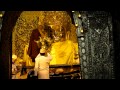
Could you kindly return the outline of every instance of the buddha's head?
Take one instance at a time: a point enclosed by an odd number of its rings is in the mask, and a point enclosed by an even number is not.
[[[49,28],[51,33],[51,37],[54,41],[55,42],[63,40],[67,40],[66,39],[67,34],[66,36],[67,33],[70,29],[71,19],[67,12],[65,11],[47,11],[45,15],[44,21],[47,27],[48,25]]]
[[[47,48],[54,42],[65,41],[66,39],[71,39],[72,41],[71,37],[72,39],[74,35],[75,36],[73,33],[75,33],[75,27],[72,23],[71,18],[67,12],[65,11],[45,11],[45,12],[44,16],[45,14],[43,21],[39,23],[41,24],[38,25],[44,25],[39,27],[40,28],[40,32],[43,37],[44,35],[44,38],[42,37],[41,36],[40,43],[44,42],[42,43],[44,44],[40,44],[44,47],[48,47]],[[69,37],[70,33],[71,34],[70,38]],[[72,35],[71,33],[72,32]]]

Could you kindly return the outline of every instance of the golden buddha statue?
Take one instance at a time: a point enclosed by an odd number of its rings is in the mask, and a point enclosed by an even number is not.
[[[70,17],[67,13],[66,11],[46,11],[45,13],[44,24],[46,24],[49,28],[51,30],[52,36],[48,38],[53,41],[52,42],[51,46],[50,53],[53,58],[51,62],[50,61],[50,65],[55,65],[64,64],[68,65],[79,64],[79,57],[78,60],[75,59],[78,54],[78,47],[77,38],[75,34],[76,30],[75,26],[73,25]]]

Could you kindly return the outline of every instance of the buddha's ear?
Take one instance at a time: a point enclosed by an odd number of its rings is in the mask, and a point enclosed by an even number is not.
[[[70,40],[70,31],[67,31],[66,34],[66,40]]]

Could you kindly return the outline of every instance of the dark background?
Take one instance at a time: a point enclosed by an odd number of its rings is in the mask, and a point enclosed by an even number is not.
[[[113,17],[113,34],[114,48],[114,55],[115,69],[115,75],[117,79],[120,79],[120,67],[119,69],[120,65],[120,16],[119,18],[120,14],[120,11],[116,11],[118,12],[113,12],[111,13]]]

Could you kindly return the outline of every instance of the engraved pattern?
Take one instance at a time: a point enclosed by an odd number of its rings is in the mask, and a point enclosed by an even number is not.
[[[113,29],[109,28],[109,24],[110,26],[111,24],[109,20],[111,19],[108,19],[108,14],[103,13],[102,15],[101,13],[99,14],[98,12],[94,12],[93,14],[92,13],[90,18],[89,16],[90,26],[88,28],[88,35],[89,33],[88,38],[89,42],[90,40],[89,45],[90,43],[89,48],[89,59],[92,59],[90,60],[89,61],[89,67],[88,67],[90,70],[89,74],[89,78],[96,79],[112,79],[114,77],[113,74],[113,58],[114,57],[110,56],[114,54],[111,52],[112,48],[111,50],[111,45],[114,44],[110,41],[111,39],[109,38],[113,38],[110,35],[110,34],[112,30]],[[93,17],[91,16],[93,15]]]
[[[83,18],[82,20],[83,26],[82,24],[84,31],[86,28],[87,33],[84,34],[83,36],[84,36],[85,40],[83,42],[82,37],[81,38],[79,37],[78,36],[79,48],[82,48],[82,43],[85,42],[85,45],[86,53],[82,53],[81,49],[79,52],[80,52],[81,68],[82,75],[82,79],[113,79],[114,77],[113,57],[113,43],[112,26],[112,20],[109,14],[110,13],[108,13],[101,11],[97,11],[95,12],[81,12],[81,16],[86,14],[87,17],[85,17],[88,20],[84,20],[84,17],[81,17]],[[79,21],[78,18],[76,20],[77,14],[74,18],[77,24],[77,21]],[[77,35],[81,35],[78,33],[77,31]]]

